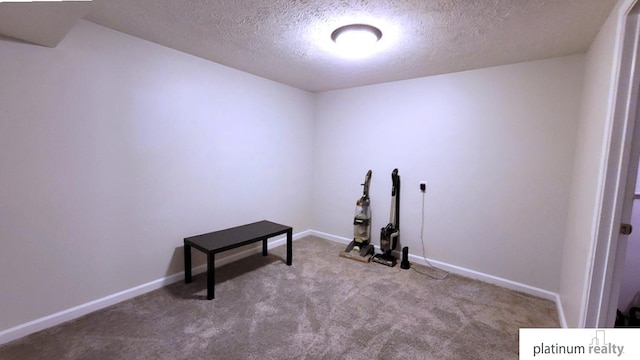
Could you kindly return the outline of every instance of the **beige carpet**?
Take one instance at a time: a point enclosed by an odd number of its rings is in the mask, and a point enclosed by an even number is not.
[[[523,327],[559,327],[555,306],[552,302],[454,275],[442,281],[434,280],[413,270],[403,270],[372,263],[366,264],[338,257],[343,245],[312,237],[294,241],[293,264],[290,268],[284,264],[285,246],[271,250],[266,258],[258,254],[222,267],[216,273],[216,300],[206,301],[205,274],[195,276],[192,284],[180,282],[18,340],[0,347],[0,359],[392,359],[518,359],[518,328]],[[424,273],[425,267],[414,267]]]

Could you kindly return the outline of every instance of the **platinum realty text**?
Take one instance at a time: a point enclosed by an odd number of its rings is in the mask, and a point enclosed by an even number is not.
[[[619,357],[624,353],[624,345],[619,346],[615,344],[611,343],[600,345],[565,345],[553,344],[549,345],[542,343],[533,347],[533,353],[534,357],[539,355],[562,354],[615,354]]]

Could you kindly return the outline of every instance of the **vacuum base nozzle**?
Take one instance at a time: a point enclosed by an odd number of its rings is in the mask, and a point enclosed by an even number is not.
[[[367,256],[362,256],[357,252],[354,251],[350,252],[340,252],[339,255],[341,257],[350,259],[365,263],[367,263],[371,261],[372,255],[370,254],[365,255]]]
[[[384,254],[377,254],[372,257],[372,261],[381,264],[391,267],[395,266],[397,262],[394,256],[389,254],[390,255]]]

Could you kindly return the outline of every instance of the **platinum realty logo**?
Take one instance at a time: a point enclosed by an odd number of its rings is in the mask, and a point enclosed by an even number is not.
[[[640,329],[617,329],[520,329],[520,359],[598,359],[640,359],[640,345],[637,344],[637,340],[640,336]]]
[[[591,340],[591,344],[587,346],[581,345],[557,345],[559,344],[546,345],[542,343],[533,347],[533,353],[534,357],[541,354],[587,354],[585,353],[594,354],[618,354],[618,358],[624,352],[624,345],[619,346],[615,344],[605,342],[605,330],[596,330],[596,336]]]

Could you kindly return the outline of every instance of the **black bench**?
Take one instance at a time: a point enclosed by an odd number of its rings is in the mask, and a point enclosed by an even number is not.
[[[214,299],[215,258],[215,254],[255,242],[262,241],[262,255],[267,256],[267,239],[282,234],[287,234],[287,251],[286,264],[290,266],[292,263],[292,227],[287,226],[264,220],[258,222],[200,235],[184,238],[184,251],[185,283],[192,283],[191,255],[191,247],[195,248],[207,254],[207,299]]]

